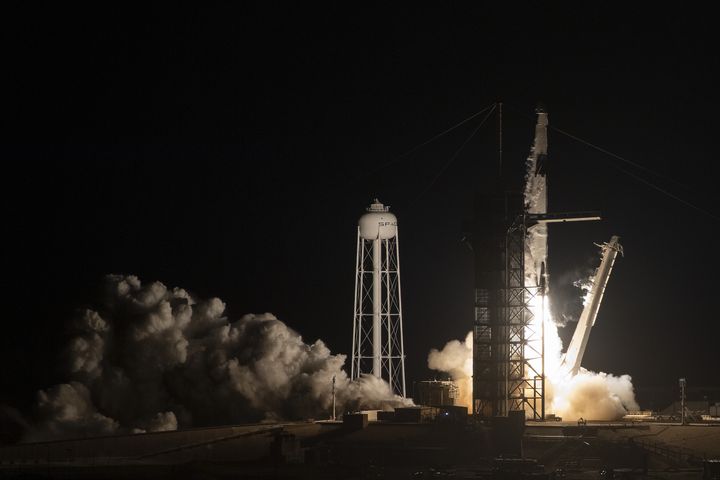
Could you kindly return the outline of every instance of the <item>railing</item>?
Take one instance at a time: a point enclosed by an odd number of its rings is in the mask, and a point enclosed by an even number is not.
[[[638,445],[647,451],[661,456],[676,464],[698,464],[710,457],[706,452],[689,449],[685,447],[670,445],[660,441],[643,438],[633,438],[631,437],[627,440],[632,444]]]

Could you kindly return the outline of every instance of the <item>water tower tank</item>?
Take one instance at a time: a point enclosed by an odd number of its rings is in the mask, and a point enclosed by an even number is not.
[[[389,207],[385,206],[376,199],[367,210],[367,213],[360,218],[358,224],[361,237],[366,240],[373,240],[378,239],[385,240],[395,237],[397,230],[397,219],[395,215],[389,212]]]

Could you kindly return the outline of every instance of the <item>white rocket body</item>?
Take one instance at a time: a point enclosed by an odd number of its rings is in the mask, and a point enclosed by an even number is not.
[[[547,214],[547,183],[545,167],[548,145],[547,136],[548,114],[542,111],[538,111],[534,142],[526,164],[527,169],[524,196],[526,212],[532,214]],[[527,286],[538,286],[547,287],[546,277],[547,273],[546,263],[548,252],[547,244],[548,228],[546,223],[542,222],[527,228],[528,236],[525,249],[525,282]]]

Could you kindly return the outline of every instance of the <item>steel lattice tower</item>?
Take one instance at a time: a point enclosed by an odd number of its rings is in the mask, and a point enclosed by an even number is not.
[[[400,280],[399,249],[397,219],[386,207],[376,199],[359,220],[357,238],[352,360],[351,369],[351,379],[356,379],[365,374],[371,374],[388,382],[396,395],[406,396],[405,378],[403,331]]]
[[[476,281],[473,338],[473,413],[481,417],[506,416],[512,411],[525,411],[527,418],[544,419],[544,320],[535,316],[544,313],[545,259],[547,252],[547,227],[531,218],[531,214],[546,214],[546,198],[545,160],[547,152],[546,124],[548,115],[538,109],[538,119],[533,147],[529,158],[523,193],[505,188],[501,179],[484,195],[478,196],[472,245],[475,253]],[[533,244],[533,236],[539,237]],[[532,257],[535,251],[539,258]]]
[[[473,333],[473,412],[481,417],[506,416],[513,410],[524,410],[529,418],[541,419],[543,415],[544,372],[542,359],[543,329],[542,322],[535,322],[534,304],[541,300],[540,285],[527,285],[525,273],[525,248],[528,219],[524,212],[522,195],[508,192],[481,197],[478,209],[486,215],[477,216],[484,234],[475,236],[473,248],[476,258],[475,315]]]
[[[506,271],[506,283],[507,301],[505,307],[506,311],[508,352],[508,372],[505,389],[507,393],[507,404],[504,415],[511,410],[524,410],[528,418],[539,420],[544,419],[544,319],[535,320],[536,313],[542,314],[543,306],[538,310],[532,307],[543,300],[541,285],[528,282],[526,267],[525,263],[528,219],[523,215],[515,220],[506,237],[507,264]]]

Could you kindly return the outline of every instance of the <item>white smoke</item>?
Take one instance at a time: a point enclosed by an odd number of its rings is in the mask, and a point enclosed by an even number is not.
[[[121,432],[163,431],[186,427],[285,419],[328,418],[332,402],[332,378],[336,378],[337,405],[340,412],[360,408],[384,408],[409,402],[394,395],[386,382],[371,376],[351,382],[343,368],[346,356],[332,353],[320,339],[306,345],[301,336],[271,314],[247,315],[233,321],[224,316],[225,304],[217,298],[199,302],[181,288],[170,289],[158,281],[143,285],[136,276],[109,275],[105,279],[105,295],[97,310],[82,310],[71,326],[73,336],[63,354],[68,382],[40,391],[36,407],[38,420],[28,436],[33,440]]]
[[[592,285],[591,281],[597,266],[597,255],[594,255],[588,259],[592,261],[593,266],[584,267],[577,267],[560,273],[554,272],[553,279],[552,312],[553,318],[556,324],[561,327],[566,327],[569,323],[577,322],[583,310],[585,299]]]
[[[589,299],[590,292],[593,286],[594,276],[591,276],[585,279],[579,279],[573,283],[574,286],[582,291],[582,305],[586,306]]]
[[[640,410],[635,400],[633,386],[629,375],[616,376],[602,372],[597,373],[582,369],[577,375],[567,378],[550,377],[549,394],[550,411],[563,418],[573,420],[581,418],[595,420],[615,420],[620,418],[630,410]]]
[[[83,436],[89,434],[110,434],[117,430],[119,426],[115,420],[99,413],[91,401],[89,389],[80,382],[73,382],[58,385],[38,393],[37,409],[44,420],[42,428],[48,437],[63,436]]]
[[[471,411],[472,405],[472,376],[473,362],[472,351],[473,337],[471,331],[466,337],[464,343],[457,340],[451,340],[444,346],[442,350],[432,349],[428,356],[428,367],[433,370],[449,373],[451,377],[455,382],[458,387],[458,395],[457,404],[465,406]]]

